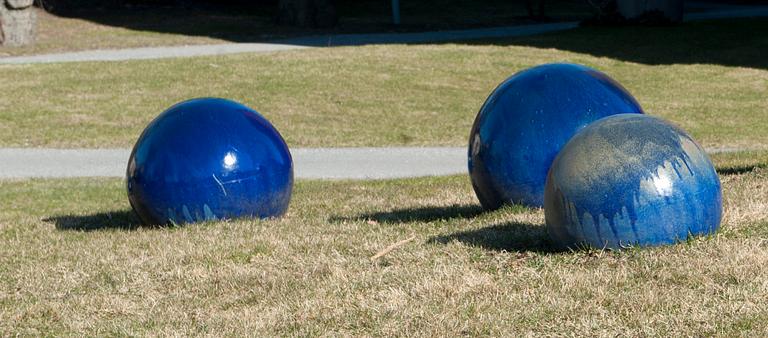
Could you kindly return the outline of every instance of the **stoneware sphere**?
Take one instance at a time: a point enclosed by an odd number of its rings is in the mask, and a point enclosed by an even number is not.
[[[630,246],[651,246],[676,243],[692,236],[710,234],[718,230],[722,212],[721,189],[719,178],[710,160],[702,148],[681,129],[661,119],[646,115],[623,114],[603,118],[582,129],[564,147],[554,161],[548,175],[545,196],[545,214],[548,231],[553,242],[559,246],[573,248],[585,245],[597,248],[620,248]]]
[[[287,210],[293,187],[293,166],[288,147],[279,133],[265,118],[255,111],[241,104],[229,100],[214,98],[199,98],[179,103],[162,113],[149,124],[139,138],[130,156],[127,171],[127,187],[130,204],[145,224],[188,223],[199,221],[249,217],[267,218],[283,215]]]
[[[522,71],[512,76],[499,85],[487,99],[476,118],[470,134],[468,157],[468,165],[472,183],[478,199],[486,209],[495,209],[506,203],[513,203],[536,207],[542,206],[546,176],[552,161],[565,143],[580,129],[592,122],[603,117],[620,113],[643,113],[640,105],[623,87],[603,73],[584,66],[573,64],[546,64]]]

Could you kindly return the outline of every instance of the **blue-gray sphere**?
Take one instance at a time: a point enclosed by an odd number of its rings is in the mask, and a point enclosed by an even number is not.
[[[555,159],[548,174],[545,195],[545,216],[549,234],[554,243],[562,247],[575,247],[586,245],[597,248],[620,248],[630,246],[650,246],[675,243],[693,236],[711,234],[717,230],[721,221],[722,207],[721,186],[715,168],[702,148],[683,130],[661,119],[647,115],[621,114],[601,119],[584,128],[569,141]]]

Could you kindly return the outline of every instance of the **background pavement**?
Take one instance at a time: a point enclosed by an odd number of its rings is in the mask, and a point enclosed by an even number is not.
[[[294,162],[294,173],[296,178],[335,179],[376,179],[445,175],[467,172],[467,162],[466,148],[420,148],[320,148],[316,149],[300,148],[291,150]],[[50,149],[28,148],[8,148],[0,150],[0,178],[63,177],[124,177],[131,149]]]
[[[447,175],[467,173],[467,147],[389,147],[387,148],[301,148],[291,149],[294,165],[295,178],[310,179],[380,179]],[[70,177],[124,177],[131,149],[74,149],[0,148],[0,179],[32,178],[37,177],[47,178]],[[709,148],[708,153],[731,152],[756,149],[722,148]]]

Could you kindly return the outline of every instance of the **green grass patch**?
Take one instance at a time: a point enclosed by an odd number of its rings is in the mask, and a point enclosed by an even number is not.
[[[465,146],[472,121],[488,94],[506,77],[525,68],[548,62],[573,62],[589,65],[607,73],[633,92],[648,113],[669,119],[683,127],[705,146],[765,148],[768,144],[765,115],[768,110],[768,74],[763,55],[768,37],[753,32],[768,30],[768,19],[691,23],[675,27],[619,29],[580,29],[570,32],[476,44],[403,45],[369,46],[306,50],[268,54],[251,54],[166,60],[0,66],[4,80],[0,84],[0,146],[45,147],[131,147],[147,122],[174,103],[193,97],[216,96],[239,100],[264,114],[280,130],[290,146]],[[707,36],[721,30],[729,40],[723,44]],[[668,50],[672,54],[654,61],[649,45],[664,55]]]
[[[212,222],[176,227],[142,227],[129,209],[123,182],[117,179],[84,179],[0,181],[0,242],[0,333],[31,335],[161,335],[169,332],[186,335],[406,335],[439,336],[472,335],[651,335],[764,336],[768,310],[760,300],[768,298],[768,246],[766,236],[768,198],[766,169],[757,169],[722,175],[725,211],[721,234],[673,246],[615,252],[588,251],[555,252],[548,243],[542,211],[512,206],[493,212],[481,212],[466,176],[376,181],[298,181],[289,213],[282,219]],[[369,258],[391,244],[413,236],[412,240],[374,261]],[[721,169],[739,161],[715,158]]]

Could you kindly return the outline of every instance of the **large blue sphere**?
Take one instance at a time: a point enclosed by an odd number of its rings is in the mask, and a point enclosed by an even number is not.
[[[183,102],[173,106],[161,114],[149,124],[139,138],[130,156],[127,171],[127,187],[130,204],[145,224],[181,223],[242,217],[258,217],[263,218],[280,216],[286,212],[292,192],[293,180],[293,164],[288,148],[278,131],[259,113],[241,104],[229,100],[213,98],[201,98]]]
[[[722,210],[721,191],[719,178],[708,156],[692,138],[679,128],[658,118],[646,115],[622,114],[601,119],[581,130],[568,142],[553,162],[547,179],[545,197],[545,214],[547,227],[553,241],[563,247],[576,247],[584,244],[598,248],[619,248],[627,246],[649,246],[675,243],[693,236],[713,233],[719,228]]]
[[[482,205],[488,209],[495,209],[506,203],[514,203],[537,207],[542,206],[546,175],[553,160],[562,147],[579,129],[600,118],[618,113],[643,113],[642,109],[636,101],[623,87],[603,73],[584,66],[572,64],[547,64],[528,69],[512,76],[499,85],[486,101],[475,119],[469,142],[469,171],[475,192]]]

